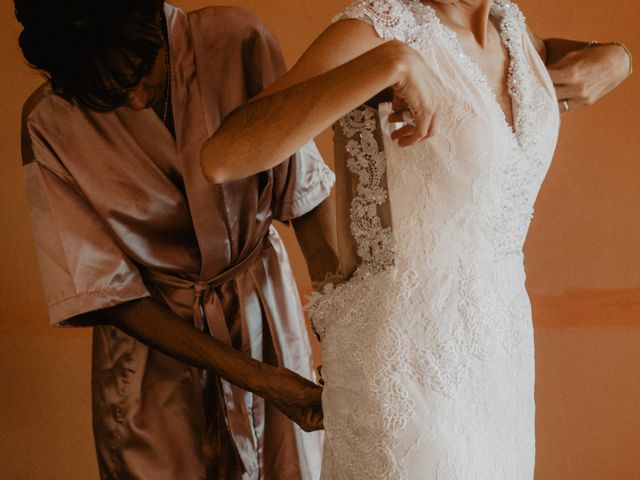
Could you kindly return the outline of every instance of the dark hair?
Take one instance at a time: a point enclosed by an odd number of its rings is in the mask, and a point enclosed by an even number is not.
[[[163,0],[14,0],[16,16],[24,28],[19,37],[19,43],[26,60],[31,66],[44,72],[50,80],[54,91],[68,100],[75,100],[80,104],[94,110],[103,111],[111,110],[125,103],[129,92],[137,86],[142,78],[151,68],[163,43],[161,18]]]

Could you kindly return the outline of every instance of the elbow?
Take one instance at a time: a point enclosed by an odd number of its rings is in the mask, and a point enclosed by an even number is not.
[[[226,167],[229,162],[227,162],[225,150],[219,147],[219,142],[215,135],[203,144],[200,154],[200,163],[202,172],[205,178],[211,183],[218,184],[226,182],[231,180],[230,173]]]
[[[77,315],[66,320],[64,325],[72,327],[87,327],[110,326],[114,326],[114,320],[113,316],[109,314],[109,309],[103,310],[93,311]]]

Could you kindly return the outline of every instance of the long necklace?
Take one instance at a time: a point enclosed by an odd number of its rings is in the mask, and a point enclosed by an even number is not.
[[[171,67],[168,43],[163,32],[162,36],[163,40],[163,46],[165,54],[165,71],[166,69],[165,87],[164,104],[162,112],[162,119],[164,124],[167,124],[167,120],[169,108],[169,104],[171,91],[170,85],[171,79]]]

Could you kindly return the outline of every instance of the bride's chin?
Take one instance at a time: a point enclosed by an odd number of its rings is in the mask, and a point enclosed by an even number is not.
[[[449,5],[459,3],[464,0],[430,0],[431,3],[446,5]],[[478,4],[482,2],[484,0],[473,0]],[[466,3],[470,3],[468,0]]]

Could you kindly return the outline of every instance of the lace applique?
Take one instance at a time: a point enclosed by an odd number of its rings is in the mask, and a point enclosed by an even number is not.
[[[385,169],[385,151],[381,150],[374,136],[376,125],[375,112],[366,107],[351,112],[340,120],[340,125],[349,140],[345,149],[351,156],[347,161],[347,168],[358,177],[357,196],[352,200],[351,211],[351,232],[356,242],[362,263],[355,275],[359,277],[382,271],[393,264],[393,244],[391,227],[383,228],[376,209],[388,200],[388,192],[382,187],[381,182]],[[358,133],[358,140],[353,138]]]
[[[360,0],[354,2],[350,5],[340,14],[333,19],[334,22],[344,19],[355,19],[368,20],[382,39],[389,40],[394,39],[409,43],[410,39],[409,36],[414,30],[413,17],[402,2],[385,0]]]
[[[344,116],[339,122],[339,126],[348,139],[346,149],[350,156],[347,161],[347,167],[358,178],[357,187],[357,194],[352,201],[350,211],[350,228],[357,247],[357,252],[361,262],[349,282],[336,286],[327,283],[321,292],[314,292],[309,296],[305,310],[309,311],[315,333],[322,338],[323,321],[333,317],[344,308],[343,301],[335,290],[348,288],[352,289],[354,284],[370,275],[382,272],[393,265],[394,255],[392,228],[382,226],[377,209],[388,200],[388,194],[381,184],[386,165],[385,151],[379,146],[374,134],[377,126],[375,111],[368,107],[361,107]]]

